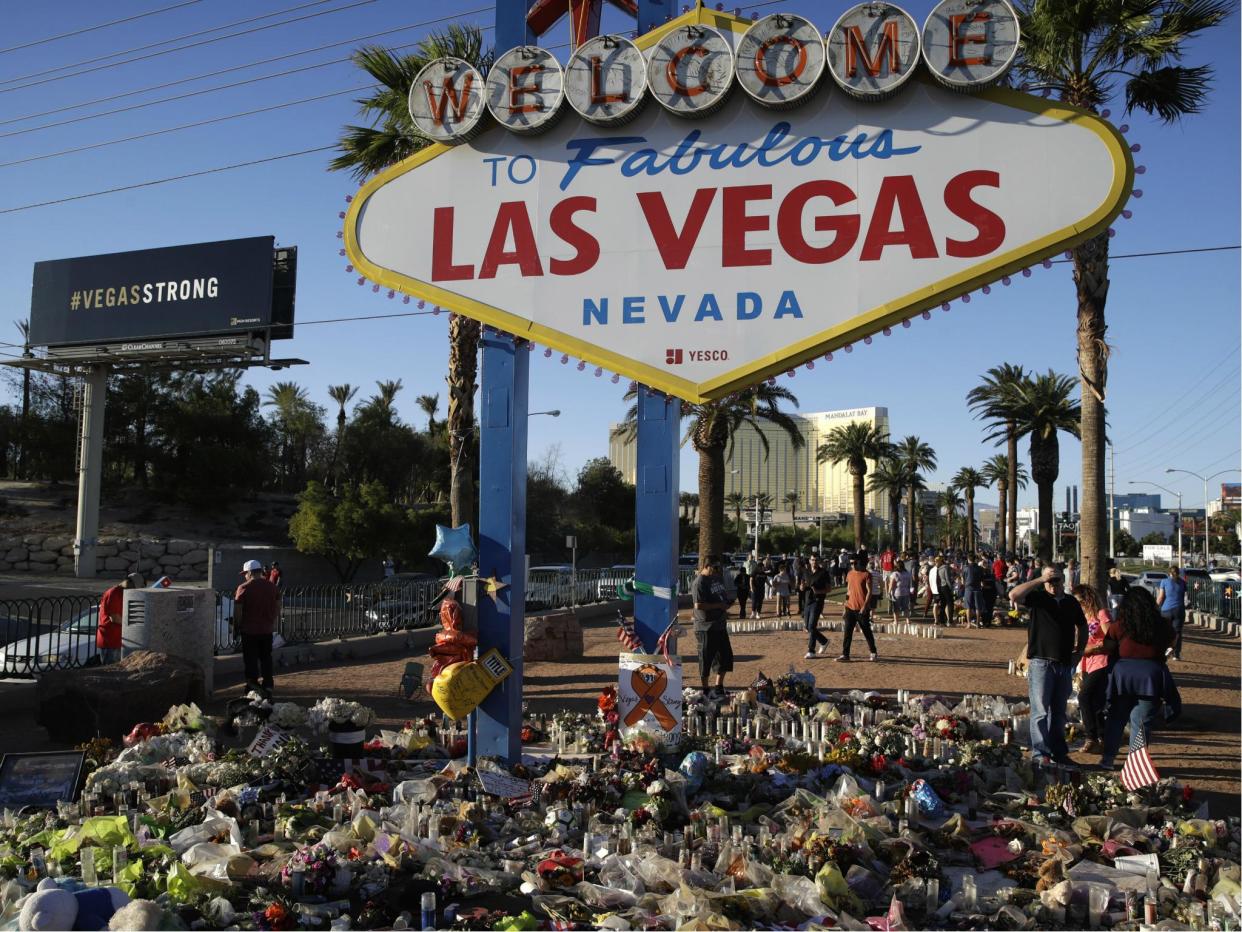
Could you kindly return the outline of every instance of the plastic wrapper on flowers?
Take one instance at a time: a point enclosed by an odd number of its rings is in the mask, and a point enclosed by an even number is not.
[[[1172,928],[1238,921],[1238,821],[1211,819],[1192,789],[1170,779],[1131,794],[1110,773],[1057,773],[1033,766],[999,736],[1012,709],[992,696],[945,703],[929,696],[899,703],[881,693],[832,694],[797,676],[778,678],[764,688],[736,695],[722,706],[687,705],[687,715],[703,716],[675,751],[649,735],[618,735],[615,694],[605,692],[591,715],[565,711],[526,719],[523,763],[511,769],[488,759],[471,768],[460,755],[461,730],[438,717],[409,720],[399,730],[375,729],[371,710],[346,700],[266,704],[266,724],[284,731],[278,743],[255,756],[227,729],[183,706],[129,747],[91,746],[93,765],[80,801],[46,812],[0,813],[1,929],[20,929],[20,910],[41,878],[116,884],[148,909],[151,927],[211,929],[448,928],[526,929],[979,928],[1138,928],[1149,895],[1159,923]],[[337,725],[366,731],[365,759],[333,759],[316,734]]]

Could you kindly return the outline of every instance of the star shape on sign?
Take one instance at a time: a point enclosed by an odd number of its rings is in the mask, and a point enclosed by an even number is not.
[[[498,603],[498,594],[510,585],[492,576],[479,579],[484,585],[486,594],[492,599],[494,603]]]

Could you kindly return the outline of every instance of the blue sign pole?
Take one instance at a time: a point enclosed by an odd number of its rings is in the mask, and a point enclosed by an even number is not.
[[[679,528],[678,523],[680,433],[680,402],[640,385],[638,396],[636,490],[636,547],[635,576],[638,581],[672,590],[672,599],[637,593],[634,600],[635,630],[647,652],[654,652],[660,635],[665,631],[675,616],[678,575]]]
[[[534,39],[527,25],[527,13],[533,0],[495,0],[495,47],[498,54],[518,46],[530,44]]]
[[[521,749],[525,580],[528,389],[529,353],[525,342],[486,330],[481,339],[479,563],[480,578],[485,581],[479,592],[478,620],[479,656],[495,646],[513,667],[513,673],[491,691],[478,709],[470,733],[470,761],[482,756],[495,756],[514,764],[520,761]]]

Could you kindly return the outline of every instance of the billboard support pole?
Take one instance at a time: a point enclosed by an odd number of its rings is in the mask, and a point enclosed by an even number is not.
[[[678,520],[680,440],[680,401],[640,385],[638,392],[636,493],[636,543],[635,578],[654,587],[665,587],[673,593],[671,599],[637,592],[634,599],[635,632],[647,653],[655,653],[658,639],[675,617],[677,605],[679,530]]]
[[[75,576],[79,578],[96,578],[96,552],[99,516],[107,371],[106,365],[98,364],[90,367],[84,377],[84,389],[78,469],[79,475],[79,490],[75,542]]]
[[[478,599],[478,650],[480,657],[494,646],[512,666],[514,672],[493,689],[471,717],[467,750],[472,764],[481,756],[499,757],[512,764],[520,762],[521,749],[525,587],[527,451],[529,353],[525,342],[484,329],[481,345],[479,526],[478,530],[479,574],[486,584]]]

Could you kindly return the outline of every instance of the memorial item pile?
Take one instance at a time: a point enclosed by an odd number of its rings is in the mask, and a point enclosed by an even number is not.
[[[717,701],[686,691],[681,746],[667,749],[660,736],[618,728],[616,691],[606,689],[595,712],[526,717],[522,763],[465,762],[465,725],[437,715],[375,730],[371,709],[331,697],[306,708],[252,694],[215,719],[188,705],[172,708],[162,722],[137,726],[120,748],[98,740],[84,747],[89,772],[79,798],[47,811],[4,811],[0,825],[0,929],[104,928],[217,929],[938,929],[1239,928],[1239,823],[1211,819],[1192,788],[1168,779],[1130,791],[1112,773],[1037,766],[1017,746],[1029,710],[998,697],[824,692],[809,673],[789,672]]]

